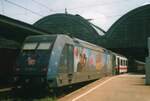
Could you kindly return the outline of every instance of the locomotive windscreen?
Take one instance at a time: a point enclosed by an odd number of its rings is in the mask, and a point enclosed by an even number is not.
[[[51,52],[52,46],[56,38],[57,37],[41,36],[42,37],[38,36],[34,36],[30,37],[26,39],[22,48],[22,50],[17,60],[16,72],[18,73],[33,74],[46,73],[47,71],[47,69],[48,65]]]

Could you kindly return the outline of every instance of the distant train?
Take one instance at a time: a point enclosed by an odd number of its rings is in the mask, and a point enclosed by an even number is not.
[[[93,80],[95,80],[108,75],[114,75],[127,72],[127,68],[128,60],[127,58],[121,55],[117,54],[99,46],[74,38],[72,38],[66,35],[40,35],[36,36],[28,36],[24,42],[23,46],[18,58],[17,59],[16,64],[14,69],[15,75],[14,80],[17,85],[26,86],[29,84],[40,85],[45,85],[51,88],[64,86],[78,83]]]
[[[128,59],[129,63],[128,70],[128,72],[139,73],[145,74],[145,62],[140,61],[135,59]]]
[[[135,64],[134,62],[136,69],[136,71],[139,73],[145,73],[145,62],[140,61],[136,60],[135,59]]]

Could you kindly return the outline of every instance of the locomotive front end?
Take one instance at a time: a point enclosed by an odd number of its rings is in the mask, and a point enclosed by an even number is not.
[[[14,78],[16,84],[19,85],[24,85],[26,86],[27,84],[31,85],[29,84],[43,85],[47,84],[47,76],[49,64],[49,60],[51,55],[51,51],[53,46],[53,44],[56,38],[55,36],[48,36],[50,37],[44,36],[31,36],[27,38],[26,38],[19,56],[17,59],[16,64],[14,70],[15,77]]]

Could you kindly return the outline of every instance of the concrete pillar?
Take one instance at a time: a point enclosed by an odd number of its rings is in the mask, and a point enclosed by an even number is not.
[[[145,67],[146,71],[146,84],[150,84],[150,57],[146,57],[146,69]]]
[[[145,67],[146,73],[146,82],[144,83],[149,84],[150,84],[150,37],[148,39],[148,46],[149,56],[147,57],[146,58],[146,63]]]

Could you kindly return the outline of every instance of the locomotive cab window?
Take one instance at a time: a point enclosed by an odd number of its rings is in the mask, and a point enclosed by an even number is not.
[[[46,50],[50,48],[51,44],[52,43],[45,42],[43,43],[39,43],[39,45],[37,49],[42,50]]]
[[[36,49],[38,43],[25,43],[23,47],[23,50],[32,50]]]

